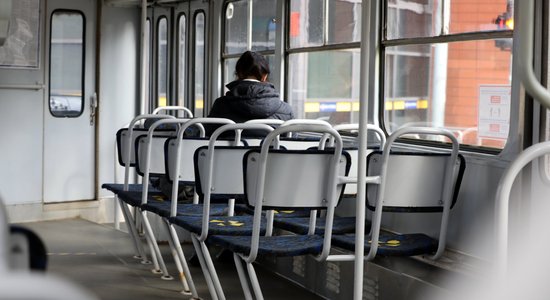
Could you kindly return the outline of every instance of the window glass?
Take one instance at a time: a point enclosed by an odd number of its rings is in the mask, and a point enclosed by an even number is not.
[[[167,43],[168,39],[167,30],[167,19],[164,17],[158,21],[158,25],[157,48],[157,54],[158,52],[157,61],[157,103],[159,107],[167,105],[167,90],[168,80],[167,82],[168,66],[167,60],[168,56],[168,47]]]
[[[186,29],[186,15],[180,15],[178,22],[178,103],[176,103],[180,106],[185,106],[185,91],[187,79],[186,78],[186,38],[187,34]]]
[[[318,46],[323,45],[323,27],[324,5],[324,0],[290,0],[290,11],[289,16],[290,20],[289,32],[290,48],[296,48]]]
[[[328,13],[329,11],[328,22],[328,33],[327,42],[330,44],[356,42],[360,41],[361,29],[361,1],[337,0],[329,0],[328,4],[329,6]]]
[[[151,96],[152,98],[151,89],[151,61],[152,61],[151,54],[152,43],[151,38],[151,23],[150,18],[146,20],[145,30],[144,43],[145,47],[144,51],[145,61],[145,66],[150,66],[144,72],[145,79],[144,80],[145,84],[144,93],[145,94],[144,99],[145,102],[144,105],[149,105],[151,102]]]
[[[437,20],[441,18],[441,9],[438,9],[443,0],[416,0],[410,1],[392,0],[388,0],[386,8],[387,26],[387,39],[409,38],[416,37],[423,37],[436,35],[439,33],[435,27],[436,23],[432,20]],[[475,5],[470,4],[471,7],[475,7]]]
[[[51,20],[50,53],[49,109],[52,115],[56,117],[78,117],[83,111],[84,98],[83,91],[84,61],[84,17],[81,12],[71,11],[57,11],[52,14]]]
[[[225,28],[225,53],[230,54],[241,53],[247,50],[248,19],[248,0],[242,0],[240,1],[230,2],[226,7],[225,21],[226,19]]]
[[[194,117],[204,117],[204,101],[205,89],[204,80],[205,58],[205,17],[204,12],[200,12],[195,15],[195,37],[194,46],[195,50],[194,59]]]
[[[229,83],[235,80],[236,79],[235,72],[235,68],[238,58],[230,58],[225,60],[224,61],[224,87]],[[227,88],[224,88],[224,94],[227,90]]]
[[[359,71],[360,49],[350,49],[348,50],[338,50],[291,54],[289,58],[288,84],[288,101],[293,108],[296,118],[323,119],[328,121],[332,124],[349,123],[358,123],[359,97]]]
[[[444,44],[394,46],[385,48],[384,115],[386,127],[390,132],[403,125],[419,124],[447,128],[454,131],[461,144],[499,148],[504,146],[508,135],[510,112],[510,85],[511,52],[498,47],[499,42],[512,43],[511,39],[504,40],[477,40]]]
[[[276,20],[275,18],[276,12],[276,5],[277,1],[269,0],[253,0],[252,25],[252,43],[251,47],[252,51],[273,50],[275,46]]]

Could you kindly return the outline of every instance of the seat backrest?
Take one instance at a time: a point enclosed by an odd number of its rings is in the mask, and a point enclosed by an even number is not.
[[[182,141],[180,153],[180,166],[178,180],[182,182],[193,183],[195,181],[194,155],[197,149],[206,146],[208,146],[209,140],[208,138],[184,138]],[[177,142],[176,138],[171,138],[166,141],[165,146],[165,155],[166,173],[170,181],[174,181],[174,172],[177,156]],[[231,140],[218,140],[215,145],[224,146],[229,146],[234,142]]]
[[[453,199],[457,194],[458,183],[464,168],[464,161],[459,154],[459,145],[457,139],[450,131],[441,128],[423,127],[403,127],[392,133],[385,144],[383,154],[371,153],[368,158],[367,172],[368,178],[379,178],[378,187],[369,184],[367,194],[371,193],[367,200],[366,206],[373,210],[371,225],[371,238],[373,242],[365,259],[373,260],[377,253],[382,219],[382,212],[386,211],[399,212],[441,212],[437,252],[430,258],[437,259],[443,255],[445,249],[448,221]],[[447,138],[451,143],[451,151],[442,149],[436,153],[398,153],[391,150],[398,138],[410,134],[423,134]],[[377,190],[374,197],[371,190]]]
[[[122,128],[117,131],[116,138],[118,163],[123,167],[127,161],[127,157],[129,141],[127,141],[131,138],[131,145],[134,146],[136,145],[136,140],[146,135],[147,137],[148,129],[142,128],[133,128],[132,138],[130,137],[128,128]],[[175,136],[176,132],[173,130],[158,130],[155,136]],[[130,151],[130,166],[135,167],[135,151]]]
[[[392,152],[389,157],[386,175],[387,186],[384,196],[384,211],[401,212],[443,212],[443,191],[445,184],[445,172],[451,165],[451,153],[401,152]],[[382,167],[382,152],[374,151],[367,156],[367,176],[373,176],[379,175]],[[459,154],[457,162],[461,165],[454,174],[454,189],[451,207],[455,204],[464,170],[465,165],[463,156]],[[375,209],[378,190],[378,185],[371,185],[367,191],[367,207],[371,210]]]
[[[197,181],[197,193],[202,200],[205,191],[210,187],[211,196],[239,199],[244,197],[243,166],[243,156],[253,147],[245,146],[216,146],[214,153],[214,161],[211,185],[208,188],[206,178],[207,174],[208,162],[207,156],[208,150],[208,146],[204,146],[196,150],[194,158],[195,164],[195,177]]]
[[[280,148],[282,148],[290,150],[302,150],[312,148],[318,148],[320,144],[320,140],[318,139],[307,139],[295,138],[281,137],[279,143]]]
[[[166,141],[171,138],[176,134],[173,130],[173,134],[169,135],[163,134],[158,135],[155,133],[151,140],[151,152],[149,166],[149,174],[158,176],[166,173],[165,166],[165,161],[164,157],[165,153],[164,149]],[[136,171],[139,175],[143,176],[145,171],[145,160],[147,153],[147,135],[142,135],[136,139],[135,144],[135,156],[137,159],[135,165]]]
[[[281,150],[270,150],[267,159],[264,192],[262,204],[264,209],[285,208],[326,208],[328,204],[327,175],[331,167],[331,160],[334,156],[334,150]],[[250,206],[255,206],[257,202],[255,189],[257,185],[260,156],[260,149],[252,149],[247,152],[244,159],[245,190],[247,202]],[[349,173],[350,164],[350,154],[344,151],[338,164],[338,176],[345,176]],[[338,186],[336,194],[341,195],[342,186]]]

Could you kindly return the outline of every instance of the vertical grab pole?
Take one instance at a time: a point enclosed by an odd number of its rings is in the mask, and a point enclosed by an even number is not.
[[[360,77],[360,96],[359,125],[359,137],[358,172],[357,176],[358,180],[356,208],[356,230],[355,251],[354,274],[354,285],[353,300],[359,300],[363,298],[364,251],[365,225],[366,173],[367,128],[368,120],[368,95],[370,47],[371,15],[370,5],[376,5],[376,1],[371,1],[362,4],[362,26],[361,30]]]
[[[535,0],[524,0],[522,1],[517,1],[515,5],[519,8],[518,15],[518,23],[517,28],[518,32],[516,41],[519,41],[519,53],[518,58],[520,70],[519,74],[522,82],[525,88],[531,96],[540,102],[545,108],[550,108],[550,93],[538,80],[533,69],[533,63],[534,23],[535,17],[534,13],[535,9]]]

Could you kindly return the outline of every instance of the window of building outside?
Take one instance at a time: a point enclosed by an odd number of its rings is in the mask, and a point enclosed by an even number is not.
[[[383,116],[385,129],[390,133],[400,127],[413,125],[441,127],[451,130],[462,144],[484,148],[503,149],[508,136],[510,121],[511,68],[512,62],[513,0],[480,0],[473,4],[466,1],[440,1],[418,0],[413,1],[387,0],[384,7],[386,29],[382,38],[383,97]],[[411,138],[424,138],[417,136]]]

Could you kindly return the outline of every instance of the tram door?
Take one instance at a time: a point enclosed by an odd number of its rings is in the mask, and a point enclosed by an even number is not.
[[[46,69],[47,87],[45,95],[44,118],[44,175],[43,198],[45,203],[96,199],[96,175],[95,146],[96,122],[95,115],[98,104],[95,83],[95,37],[96,15],[95,0],[75,0],[71,1],[49,0],[46,6]]]
[[[207,80],[206,71],[208,67],[207,62],[208,55],[207,51],[208,1],[195,1],[180,3],[175,9],[175,14],[176,20],[173,27],[173,32],[175,32],[174,45],[175,69],[173,73],[176,83],[174,87],[176,97],[178,105],[184,105],[192,110],[195,117],[201,117],[205,116],[205,108],[207,97]]]

